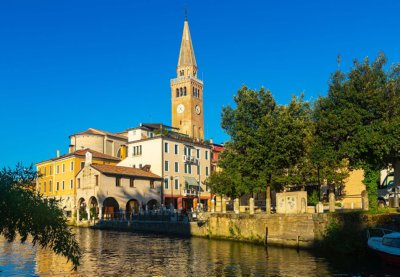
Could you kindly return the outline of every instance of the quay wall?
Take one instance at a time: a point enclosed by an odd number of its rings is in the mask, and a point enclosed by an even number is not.
[[[214,213],[210,214],[202,214],[197,221],[192,222],[166,221],[102,221],[94,226],[93,228],[143,232],[152,233],[158,233],[183,236],[194,236],[219,239],[223,239],[273,245],[278,245],[305,248],[313,247],[316,242],[322,239],[322,236],[328,223],[328,219],[326,214],[304,214],[286,215],[274,214],[270,215],[264,214],[257,214],[251,215],[247,214],[219,213]]]

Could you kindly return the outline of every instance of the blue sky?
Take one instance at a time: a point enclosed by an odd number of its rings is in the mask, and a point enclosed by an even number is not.
[[[270,89],[279,103],[284,104],[293,96],[304,92],[306,98],[311,101],[320,95],[325,95],[330,74],[337,69],[337,53],[342,55],[341,69],[347,70],[351,67],[353,59],[374,58],[381,50],[387,55],[390,64],[400,61],[400,1],[275,1],[203,0],[135,1],[129,0],[107,1],[50,1],[0,0],[0,114],[2,125],[0,136],[0,167],[13,166],[20,161],[26,165],[54,157],[57,149],[67,153],[69,135],[91,127],[115,132],[136,126],[141,122],[171,122],[170,79],[175,77],[184,17],[184,7],[188,6],[188,18],[200,76],[204,81],[205,136],[213,138],[216,143],[229,139],[220,128],[221,107],[233,102],[232,97],[244,83],[255,90],[262,86]]]

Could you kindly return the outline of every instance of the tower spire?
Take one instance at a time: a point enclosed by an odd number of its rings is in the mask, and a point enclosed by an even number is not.
[[[181,43],[180,52],[178,62],[178,71],[180,67],[182,68],[193,67],[195,73],[197,70],[197,64],[196,62],[194,50],[190,34],[189,25],[187,19],[185,18],[183,31]]]

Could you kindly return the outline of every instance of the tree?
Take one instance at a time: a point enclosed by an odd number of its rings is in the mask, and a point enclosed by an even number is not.
[[[270,188],[290,183],[296,179],[302,179],[302,175],[300,163],[305,163],[309,160],[306,156],[309,150],[309,146],[312,135],[311,109],[307,103],[303,101],[303,97],[298,98],[294,97],[288,106],[277,105],[270,91],[266,91],[262,88],[258,91],[251,90],[246,87],[242,87],[234,98],[236,108],[228,106],[223,108],[222,115],[222,127],[231,138],[229,142],[225,144],[225,150],[221,155],[220,166],[229,176],[235,186],[236,193],[240,194],[267,191],[267,208],[269,212],[270,196]]]
[[[320,97],[315,104],[316,135],[320,149],[319,153],[324,153],[325,157],[320,159],[334,168],[344,159],[348,161],[351,168],[363,168],[367,171],[382,169],[390,164],[395,168],[395,183],[400,185],[400,161],[399,157],[400,145],[400,111],[399,107],[400,101],[400,64],[395,65],[386,71],[385,67],[387,60],[383,54],[379,54],[375,61],[371,63],[367,57],[362,63],[355,60],[353,68],[346,74],[338,70],[333,74],[329,84],[329,89],[327,97]]]
[[[81,254],[79,246],[70,228],[67,224],[66,219],[58,205],[58,201],[54,199],[46,199],[42,197],[34,191],[34,186],[32,181],[37,177],[32,167],[26,169],[21,165],[17,165],[15,169],[4,169],[0,171],[0,233],[10,242],[14,241],[19,234],[20,241],[24,242],[31,236],[33,245],[39,245],[42,247],[49,247],[56,253],[64,256],[73,263],[74,270],[78,267]]]

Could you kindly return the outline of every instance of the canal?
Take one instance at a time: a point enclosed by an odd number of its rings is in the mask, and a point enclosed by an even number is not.
[[[143,234],[95,230],[84,228],[79,228],[75,230],[83,252],[82,264],[76,272],[71,271],[71,264],[66,263],[65,258],[55,255],[51,250],[34,247],[28,243],[8,243],[1,236],[0,241],[0,275],[11,276],[52,276],[56,275],[97,276],[182,276],[347,276],[380,276],[384,273],[388,276],[396,276],[399,272],[392,268],[384,268],[380,263],[369,260],[360,261],[357,257],[324,257],[308,251],[297,251],[293,249],[282,248],[227,241],[211,240],[200,238],[182,238]]]

